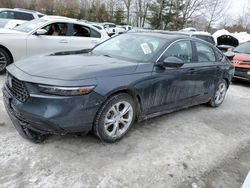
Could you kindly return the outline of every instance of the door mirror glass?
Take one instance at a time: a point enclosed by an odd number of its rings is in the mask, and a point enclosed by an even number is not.
[[[169,57],[165,58],[161,64],[162,66],[167,67],[174,68],[178,68],[184,65],[184,61],[182,59],[175,57],[171,56],[173,57]]]
[[[39,29],[36,31],[36,35],[43,35],[47,34],[47,30],[43,29]]]

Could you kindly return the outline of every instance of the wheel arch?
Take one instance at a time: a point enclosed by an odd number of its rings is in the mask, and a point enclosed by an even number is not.
[[[4,46],[0,44],[0,48],[6,51],[6,52],[9,56],[11,60],[11,63],[15,62],[14,61],[14,59],[9,49]]]
[[[118,94],[123,93],[125,93],[131,96],[134,100],[137,108],[137,112],[140,113],[142,110],[141,97],[134,89],[128,88],[122,88],[111,92],[106,96],[106,100],[105,101],[111,97]]]

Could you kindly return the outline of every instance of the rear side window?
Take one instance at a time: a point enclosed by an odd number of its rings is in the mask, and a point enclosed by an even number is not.
[[[198,62],[215,62],[216,60],[215,54],[213,49],[209,46],[203,43],[197,42],[195,42],[196,47],[197,51]]]
[[[74,24],[73,28],[74,32],[73,30],[73,36],[80,37],[86,37],[101,38],[101,34],[95,30],[86,26],[82,25]]]
[[[90,37],[97,38],[101,38],[101,34],[97,31],[93,29],[90,29]]]
[[[29,21],[34,19],[34,16],[33,15],[29,13],[19,12],[15,12],[15,19],[21,20],[25,20]]]
[[[0,13],[0,18],[7,19],[15,19],[14,12],[12,11],[3,11],[1,12]]]
[[[192,45],[190,41],[180,41],[171,45],[166,51],[161,58],[161,61],[169,57],[176,57],[182,60],[186,63],[188,63],[192,61]]]

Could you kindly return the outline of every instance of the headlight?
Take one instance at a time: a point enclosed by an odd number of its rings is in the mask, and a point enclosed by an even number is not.
[[[92,86],[74,87],[66,87],[54,86],[42,85],[38,85],[40,91],[44,93],[56,95],[65,96],[78,96],[87,94],[91,92],[95,87],[96,86]]]

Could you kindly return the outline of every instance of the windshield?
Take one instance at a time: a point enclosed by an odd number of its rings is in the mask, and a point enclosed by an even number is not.
[[[140,62],[147,62],[157,54],[162,48],[166,42],[166,41],[161,38],[154,37],[149,35],[145,36],[137,34],[124,34],[113,38],[101,44],[95,48],[92,52],[95,54],[99,55],[103,55],[116,58]]]
[[[242,44],[237,47],[233,50],[233,52],[240,53],[250,54],[250,43],[246,43]]]
[[[36,20],[29,21],[22,24],[14,28],[14,30],[17,30],[18,31],[27,33],[33,30],[42,25],[46,22],[47,22],[47,20],[41,19],[34,19]]]

